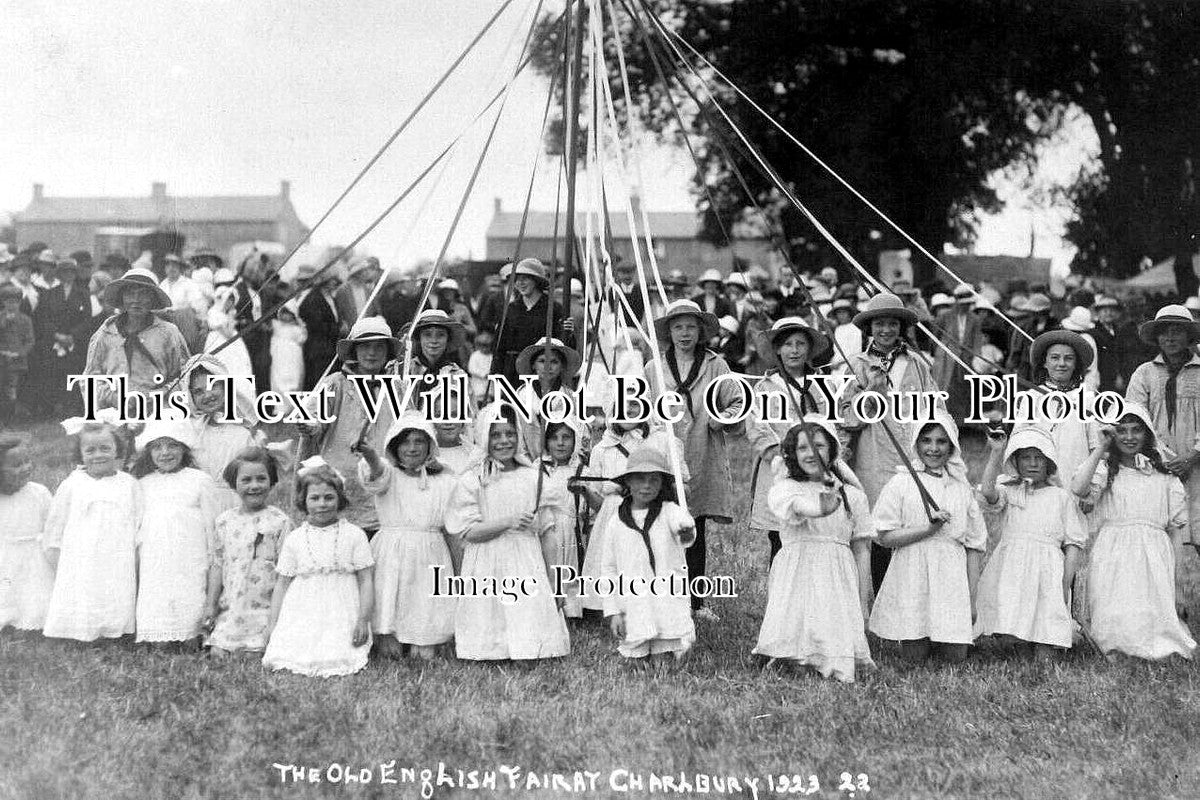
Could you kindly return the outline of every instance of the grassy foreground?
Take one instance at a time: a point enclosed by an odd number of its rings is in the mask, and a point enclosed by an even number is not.
[[[733,575],[740,596],[717,606],[721,623],[701,626],[698,647],[683,668],[663,673],[632,671],[600,627],[572,628],[572,656],[528,669],[439,662],[427,666],[373,663],[358,676],[323,681],[265,673],[255,661],[218,662],[197,656],[152,653],[121,645],[87,646],[37,639],[0,639],[0,798],[401,797],[458,796],[604,797],[687,796],[772,797],[813,791],[810,796],[850,797],[841,773],[850,773],[857,797],[1200,797],[1200,679],[1193,663],[1107,662],[1081,653],[1044,668],[990,651],[976,653],[963,667],[910,669],[888,652],[877,653],[878,669],[851,687],[790,671],[762,673],[750,656],[764,602],[766,541],[737,525],[710,533],[710,573]],[[69,468],[69,452],[56,426],[38,427],[39,479],[53,489]],[[275,764],[314,768],[320,783],[295,780]],[[1198,610],[1196,557],[1189,555],[1193,608]],[[686,780],[690,792],[671,791],[657,776],[672,776],[672,788]],[[747,457],[739,442],[735,473],[745,475]],[[436,786],[440,763],[453,785]],[[357,776],[370,781],[346,784],[344,767]]]

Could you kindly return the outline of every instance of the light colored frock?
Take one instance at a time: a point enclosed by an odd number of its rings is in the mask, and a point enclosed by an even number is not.
[[[1024,641],[1067,648],[1072,644],[1072,618],[1063,596],[1064,546],[1073,545],[1082,549],[1088,541],[1086,522],[1073,495],[1059,486],[1050,485],[1031,491],[1022,482],[997,484],[997,503],[980,502],[988,526],[997,532],[998,543],[981,574],[977,597],[977,618],[974,631],[976,636],[1002,634],[1016,637]]]
[[[614,477],[623,473],[629,454],[642,445],[657,447],[665,455],[669,455],[666,428],[652,429],[645,438],[639,428],[618,432],[610,426],[593,448],[584,475],[591,477]],[[596,512],[587,542],[581,574],[592,578],[600,576],[602,567],[601,561],[609,523],[622,499],[620,485],[611,481],[597,481],[587,484],[589,492],[601,497],[601,506]],[[605,609],[603,598],[584,594],[580,599],[582,609],[601,611]],[[676,452],[680,454],[685,484],[690,478],[690,472],[684,456],[684,443],[676,438]]]
[[[42,533],[51,502],[51,493],[44,485],[28,482],[13,494],[0,494],[0,629],[9,626],[23,630],[40,630],[44,624],[54,581],[54,569],[45,556],[42,546]]]
[[[191,418],[192,429],[195,437],[192,453],[197,468],[208,474],[216,487],[219,507],[222,511],[240,507],[240,500],[235,491],[226,484],[223,477],[224,469],[240,451],[256,444],[253,432],[243,424],[219,422],[207,415],[197,415]]]
[[[772,516],[781,521],[780,534],[782,546],[771,567],[766,607],[754,654],[791,660],[814,667],[823,677],[834,677],[843,682],[854,682],[856,666],[873,666],[865,631],[865,622],[860,601],[857,565],[850,546],[852,541],[873,540],[875,528],[865,493],[853,485],[844,485],[846,501],[828,516],[819,516],[821,483],[783,478],[774,483],[767,497]]]
[[[359,478],[365,489],[374,496],[381,527],[370,543],[376,567],[374,579],[375,601],[372,624],[374,635],[391,634],[401,643],[425,646],[442,644],[453,639],[455,602],[449,595],[448,577],[453,574],[451,555],[444,538],[444,522],[449,504],[458,480],[446,471],[434,475],[412,476],[388,463],[383,463],[383,473],[374,481],[369,480],[369,468],[365,461],[359,463]],[[434,566],[442,567],[442,579],[438,581],[438,596],[434,596]]]
[[[284,669],[311,677],[329,677],[353,674],[366,666],[371,640],[358,647],[353,646],[353,634],[359,615],[358,571],[372,566],[374,562],[365,532],[354,524],[340,519],[335,524],[318,529],[306,521],[285,537],[276,568],[277,574],[293,578],[284,597],[278,618],[263,657],[264,666],[274,670]]]
[[[226,511],[218,517],[215,526],[211,565],[221,570],[223,586],[215,626],[205,644],[227,650],[262,651],[266,644],[266,634],[275,579],[275,569],[284,536],[291,527],[291,521],[284,512],[273,506],[267,506],[258,512],[248,513],[239,508]]]
[[[577,570],[580,568],[579,545],[576,535],[577,516],[576,507],[576,496],[567,489],[569,478],[576,476],[579,466],[577,454],[567,465],[551,465],[548,459],[543,461],[543,468],[546,472],[543,484],[543,493],[555,501],[548,509],[553,521],[553,527],[542,540],[543,550],[549,563]],[[582,607],[579,595],[579,583],[564,585],[564,603],[563,612],[567,618],[582,618]]]
[[[137,536],[138,550],[137,641],[185,641],[200,635],[200,622],[204,615],[207,587],[207,570],[213,555],[213,527],[219,511],[215,485],[206,473],[194,468],[183,468],[171,473],[153,472],[140,479],[144,501],[143,513]]]
[[[44,534],[43,545],[47,549],[60,549],[54,588],[47,613],[44,636],[92,641],[98,638],[115,638],[134,632],[137,589],[136,540],[138,524],[142,516],[142,495],[138,480],[123,471],[97,480],[80,467],[71,473],[58,488],[52,500]]]
[[[457,657],[468,660],[538,659],[566,656],[570,650],[569,632],[553,597],[538,535],[526,532],[508,531],[493,539],[481,543],[465,542],[462,575],[467,581],[478,580],[481,586],[488,579],[526,579],[531,591],[512,598],[479,595],[458,598],[455,619],[455,641]],[[476,524],[496,521],[532,510],[537,488],[537,470],[522,465],[507,471],[496,470],[490,461],[460,477],[446,521],[446,528],[452,535],[463,536]],[[537,529],[545,532],[553,523],[539,513]],[[542,510],[548,504],[543,486]]]
[[[1091,615],[1090,632],[1103,652],[1117,651],[1144,659],[1163,659],[1175,653],[1189,659],[1197,646],[1185,625],[1179,620],[1175,605],[1176,558],[1172,536],[1177,534],[1186,539],[1188,532],[1188,503],[1182,483],[1177,478],[1154,471],[1146,461],[1141,469],[1120,468],[1110,490],[1101,492],[1107,480],[1107,465],[1101,462],[1093,478],[1093,495],[1097,502],[1089,520],[1095,535],[1089,569],[1088,596]]]
[[[680,530],[694,525],[694,520],[676,503],[666,502],[649,530],[649,540],[655,562],[652,568],[642,533],[626,525],[615,512],[608,523],[601,575],[615,582],[621,580],[628,583],[641,580],[643,589],[610,594],[604,600],[606,616],[625,613],[626,636],[617,647],[622,656],[646,655],[648,645],[656,653],[688,650],[695,641],[696,633],[691,611],[691,600],[686,590],[687,570],[685,550],[694,540],[694,533],[682,540]],[[648,510],[633,510],[632,517],[634,522],[644,527]],[[658,593],[649,593],[650,581],[658,577],[663,589]],[[682,585],[679,594],[669,593],[671,577]]]
[[[966,560],[966,550],[985,551],[988,532],[971,486],[948,470],[940,477],[919,471],[920,479],[940,509],[951,513],[951,519],[935,534],[920,541],[895,549],[871,613],[869,629],[880,638],[899,641],[925,639],[948,644],[969,644],[973,642],[972,614]],[[877,532],[930,524],[912,475],[906,471],[895,475],[883,488],[873,510]]]

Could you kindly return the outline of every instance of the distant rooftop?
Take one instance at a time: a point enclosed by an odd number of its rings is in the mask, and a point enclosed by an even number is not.
[[[647,212],[650,222],[650,234],[655,239],[695,239],[701,230],[701,216],[696,212],[652,212]],[[493,216],[485,234],[488,239],[517,239],[523,215],[521,210],[513,211],[503,211],[500,200],[496,197]],[[555,213],[551,211],[531,211],[526,219],[525,236],[536,239],[548,239],[554,237],[555,225]],[[625,210],[614,211],[609,209],[609,222],[616,239],[629,238],[629,227]],[[560,213],[558,221],[558,235],[562,236],[565,229],[566,213]],[[577,230],[582,231],[586,221],[585,215],[577,213]],[[635,204],[636,222],[641,225],[640,211]],[[748,236],[739,230],[740,238],[762,238],[753,234]]]
[[[54,197],[44,195],[42,184],[34,184],[32,201],[18,216],[20,222],[105,222],[154,221],[162,219],[172,219],[181,222],[257,221],[276,221],[286,214],[294,214],[290,199],[290,182],[282,180],[279,194],[268,196],[169,196],[164,183],[153,183],[151,195],[139,197]]]

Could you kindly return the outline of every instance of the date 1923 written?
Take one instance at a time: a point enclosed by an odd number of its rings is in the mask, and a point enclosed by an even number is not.
[[[768,787],[772,793],[783,794],[812,795],[821,791],[820,781],[816,775],[803,776],[798,774],[787,775],[783,774],[777,775],[767,775]],[[841,772],[837,786],[837,791],[852,796],[869,793],[871,789],[868,775],[864,772],[854,775],[848,772]]]

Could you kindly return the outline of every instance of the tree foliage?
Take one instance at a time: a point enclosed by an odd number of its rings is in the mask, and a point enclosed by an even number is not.
[[[991,178],[998,169],[1036,162],[1040,143],[1055,131],[1072,105],[1089,114],[1100,138],[1100,169],[1084,174],[1064,195],[1078,213],[1067,234],[1080,249],[1079,266],[1086,271],[1129,271],[1142,255],[1161,256],[1174,252],[1194,232],[1196,204],[1183,177],[1197,148],[1200,89],[1200,7],[1174,0],[933,0],[918,3],[893,0],[647,0],[651,9],[789,130],[933,252],[943,243],[970,244],[981,215],[1002,207]],[[617,20],[640,120],[667,142],[689,133],[697,150],[696,197],[710,236],[749,213],[753,199],[773,210],[796,259],[809,266],[831,258],[808,221],[781,201],[694,79],[689,84],[705,107],[703,112],[670,76],[668,90],[659,79],[652,53],[669,75],[683,70],[642,13],[638,25],[626,11],[639,9],[638,0],[617,0]],[[901,245],[882,222],[743,101],[724,87],[716,97],[737,126],[827,227],[861,256],[869,257],[879,246]],[[559,67],[561,56],[551,35],[535,62],[544,73]],[[609,69],[614,98],[622,98],[618,77]],[[735,165],[747,179],[749,195],[734,174]],[[920,277],[930,277],[930,265],[917,262]],[[683,127],[677,123],[672,102],[682,111]]]

